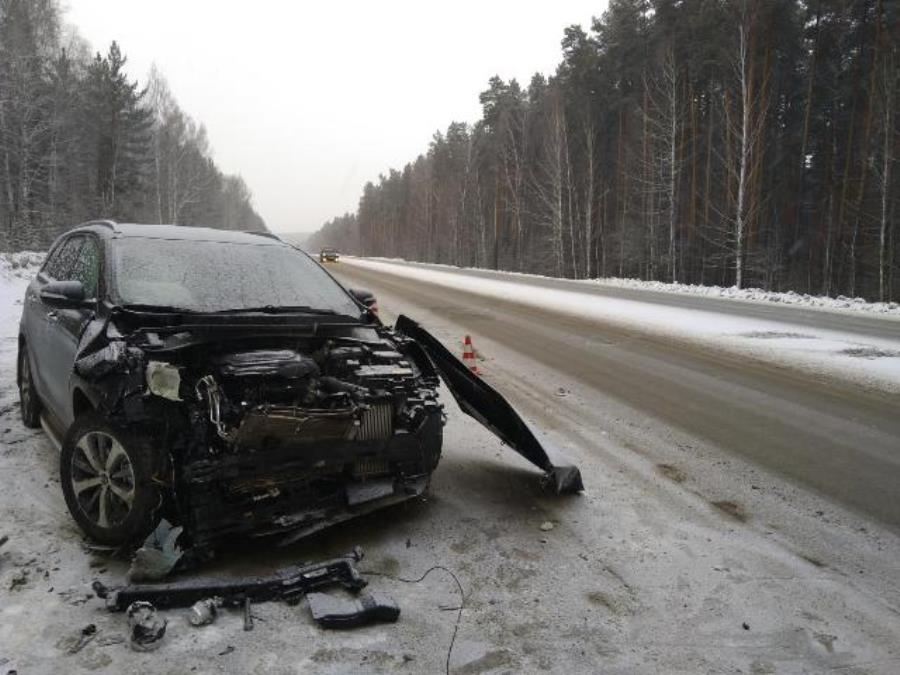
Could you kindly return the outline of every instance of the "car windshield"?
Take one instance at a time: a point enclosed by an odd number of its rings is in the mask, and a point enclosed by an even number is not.
[[[253,309],[276,310],[281,307],[302,307],[356,317],[360,316],[360,309],[342,288],[307,255],[283,245],[259,245],[204,241],[155,239],[135,237],[116,240],[113,256],[116,290],[121,304],[169,307],[201,312]]]

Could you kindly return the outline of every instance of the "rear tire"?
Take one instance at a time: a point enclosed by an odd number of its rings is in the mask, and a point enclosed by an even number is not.
[[[61,484],[69,511],[81,529],[93,540],[104,545],[121,546],[142,539],[154,529],[159,522],[160,492],[153,479],[160,464],[160,454],[146,436],[119,428],[94,410],[78,416],[63,440],[60,461]]]
[[[21,419],[24,425],[29,428],[38,428],[40,424],[41,403],[35,390],[27,346],[23,343],[19,351],[18,378],[18,383]]]

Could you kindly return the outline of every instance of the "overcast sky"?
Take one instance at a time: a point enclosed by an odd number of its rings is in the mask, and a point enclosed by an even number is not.
[[[433,132],[455,120],[473,122],[481,115],[477,97],[493,74],[527,83],[534,72],[552,73],[561,58],[560,43],[564,27],[577,22],[588,28],[592,17],[603,13],[607,0],[459,0],[448,2],[371,0],[303,2],[266,0],[235,2],[224,0],[67,0],[67,19],[94,48],[103,51],[116,39],[129,59],[129,72],[143,83],[152,62],[158,65],[185,112],[206,125],[217,163],[224,172],[242,174],[253,192],[255,206],[273,231],[311,232],[332,216],[355,209],[363,185],[391,167],[399,168],[425,150]]]

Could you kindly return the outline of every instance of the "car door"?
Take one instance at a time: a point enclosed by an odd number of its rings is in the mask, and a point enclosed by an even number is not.
[[[72,327],[83,313],[81,309],[62,309],[58,307],[52,307],[41,301],[41,310],[44,317],[44,332],[36,358],[44,389],[43,400],[55,418],[63,424],[63,430],[71,423],[69,386],[74,358],[74,349],[70,346]],[[85,235],[76,234],[67,238],[62,244],[58,264],[47,273],[44,285],[52,281],[71,281],[80,251],[85,242]]]
[[[41,292],[46,285],[53,281],[65,280],[69,274],[82,242],[81,237],[70,236],[60,240],[52,249],[41,269],[26,291],[25,309],[23,315],[23,326],[29,353],[32,377],[38,394],[48,410],[53,416],[60,419],[61,411],[55,394],[57,387],[54,382],[57,370],[54,365],[53,345],[55,341],[56,323],[59,317],[58,310],[46,305],[41,298]]]
[[[61,421],[66,428],[73,420],[71,382],[75,357],[80,339],[85,327],[93,317],[97,299],[101,293],[102,277],[102,264],[100,243],[93,234],[78,235],[80,243],[68,269],[67,280],[80,281],[84,288],[86,299],[94,301],[87,308],[56,308],[56,318],[48,323],[50,330],[50,355],[48,362],[52,375],[50,379],[52,397]]]

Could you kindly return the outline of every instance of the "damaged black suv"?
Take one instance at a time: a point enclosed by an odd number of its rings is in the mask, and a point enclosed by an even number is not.
[[[268,235],[174,226],[126,225],[103,221],[80,226],[59,238],[27,292],[20,332],[18,377],[23,421],[61,439],[61,481],[67,505],[80,527],[97,542],[116,546],[146,534],[163,515],[183,524],[197,546],[236,534],[292,533],[295,538],[352,515],[422,494],[440,457],[444,416],[437,397],[435,373],[410,340],[381,325],[363,301],[371,294],[348,292],[306,254]]]
[[[540,442],[505,399],[413,320],[401,315],[393,329],[380,323],[372,293],[346,290],[311,257],[271,235],[165,225],[125,225],[98,220],[61,235],[27,290],[19,336],[18,381],[23,422],[32,428],[41,425],[60,447],[61,484],[69,510],[84,532],[99,543],[119,546],[143,537],[164,518],[183,526],[189,545],[202,551],[229,537],[279,535],[283,544],[351,517],[424,494],[440,458],[445,415],[437,394],[441,377],[462,408],[544,472],[544,482],[558,492],[575,492],[583,487],[576,467],[553,465]]]

